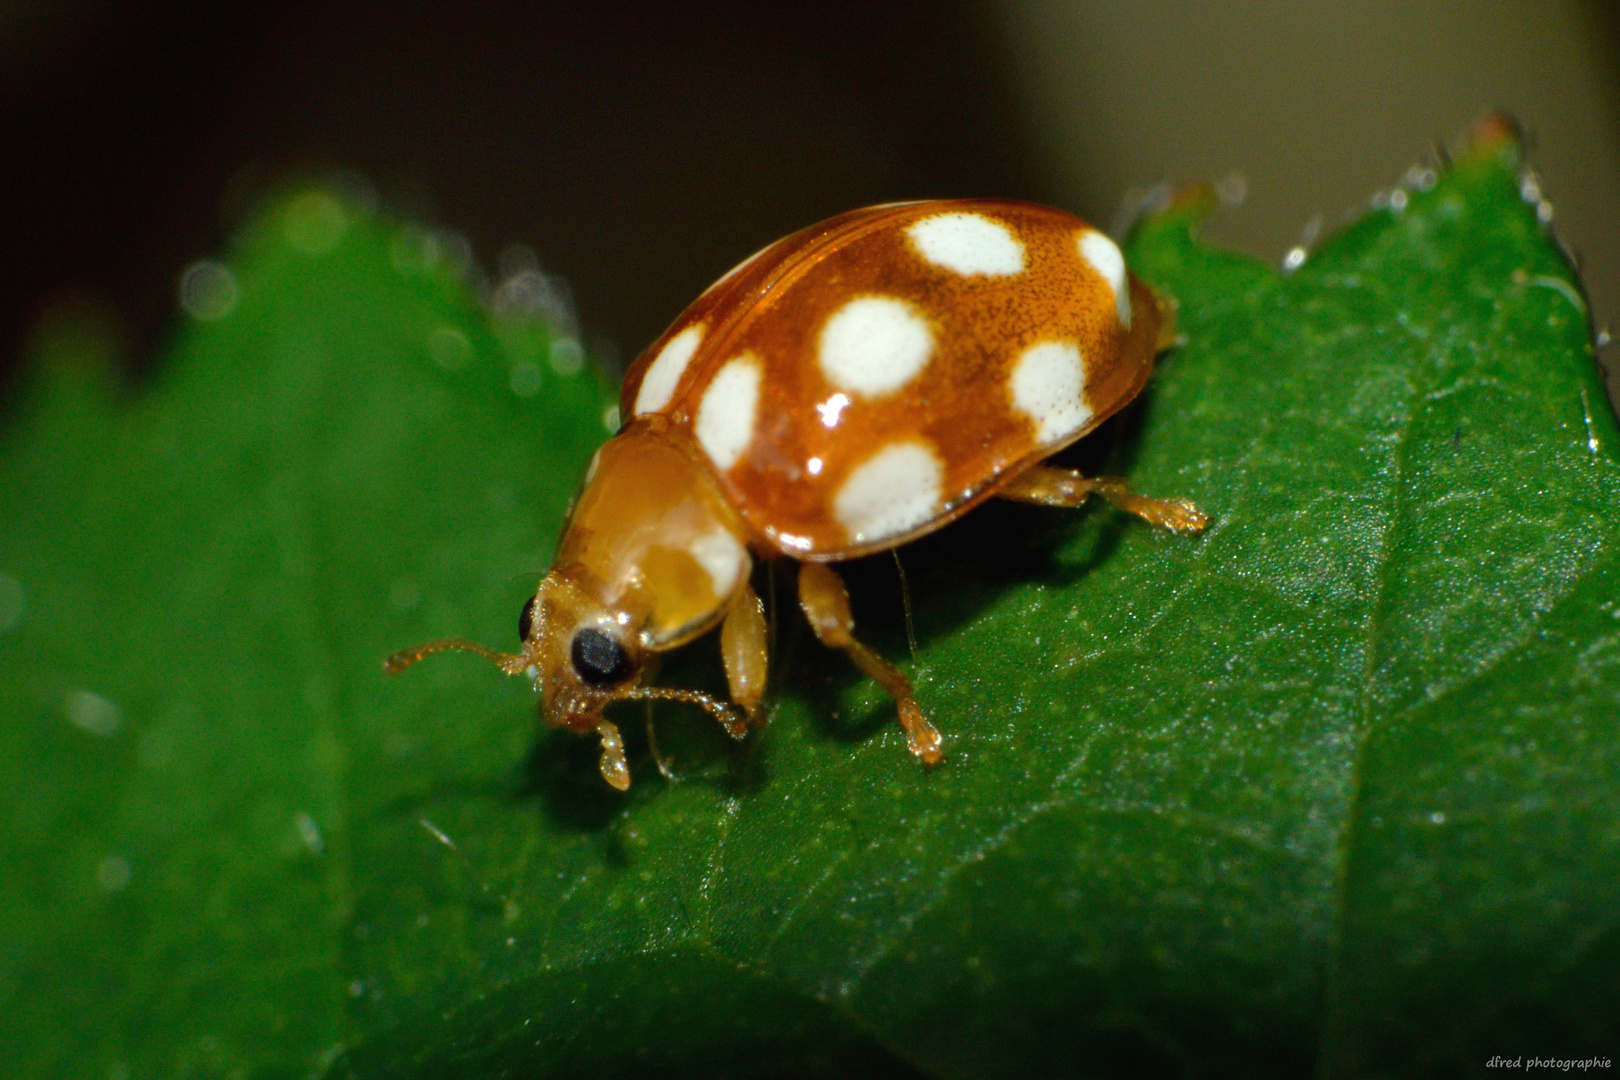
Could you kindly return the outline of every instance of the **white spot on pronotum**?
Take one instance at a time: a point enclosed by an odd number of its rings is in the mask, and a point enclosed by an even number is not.
[[[132,876],[132,868],[128,860],[119,855],[108,855],[99,862],[96,872],[97,882],[106,891],[117,892],[128,886]]]
[[[1128,281],[1124,259],[1118,247],[1106,236],[1094,230],[1087,230],[1079,236],[1078,247],[1081,255],[1109,284],[1115,297],[1117,317],[1121,326],[1127,329],[1131,326],[1131,311]]]
[[[810,457],[806,463],[806,471],[812,476],[819,476],[823,470],[824,464],[823,460],[818,457]]]
[[[906,229],[907,235],[926,261],[963,275],[1007,276],[1020,273],[1025,267],[1025,249],[1006,226],[981,214],[956,212],[934,215],[917,221]]]
[[[183,272],[180,282],[180,305],[187,314],[200,321],[212,321],[226,317],[233,311],[240,298],[240,289],[233,271],[225,264],[209,260],[201,260],[192,264]]]
[[[21,623],[25,607],[25,594],[21,582],[8,574],[0,573],[0,634],[5,634],[17,628]]]
[[[823,326],[818,345],[818,361],[826,377],[839,389],[872,397],[890,393],[905,385],[924,368],[934,348],[933,335],[926,319],[904,300],[883,296],[862,296],[845,303]]]
[[[834,514],[854,543],[871,543],[898,536],[925,523],[936,513],[941,501],[943,468],[932,447],[920,441],[904,441],[886,446],[854,469],[843,482],[833,501]]]
[[[110,737],[116,734],[121,726],[122,718],[118,707],[105,697],[85,689],[73,689],[66,694],[64,705],[67,718],[76,726],[100,737]]]
[[[694,432],[699,443],[719,470],[728,470],[738,459],[752,438],[761,377],[759,364],[752,355],[746,353],[729,362],[716,373],[702,397],[694,426]]]
[[[729,596],[733,588],[748,566],[748,558],[745,547],[730,533],[722,529],[702,536],[691,542],[688,551],[710,576],[715,596],[721,598]]]
[[[1093,415],[1083,396],[1085,381],[1084,363],[1078,345],[1072,342],[1043,342],[1030,347],[1018,359],[1009,380],[1009,390],[1014,406],[1033,420],[1037,428],[1037,442],[1043,444],[1054,441],[1082,427]]]
[[[638,416],[660,410],[668,404],[680,380],[703,338],[705,326],[697,325],[685,328],[669,340],[648,367],[638,391],[633,413]]]

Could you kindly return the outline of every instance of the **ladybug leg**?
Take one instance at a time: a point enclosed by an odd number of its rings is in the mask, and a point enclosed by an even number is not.
[[[1182,499],[1153,499],[1130,492],[1127,482],[1117,477],[1086,477],[1075,471],[1037,464],[1016,478],[998,493],[1002,498],[1054,507],[1079,507],[1093,494],[1100,495],[1118,508],[1180,535],[1195,535],[1203,531],[1209,520],[1192,502]]]
[[[761,706],[766,683],[768,662],[767,627],[762,603],[746,580],[732,603],[721,627],[721,649],[732,701],[742,708],[752,726],[763,726],[765,719]]]
[[[623,741],[618,728],[611,721],[601,720],[596,727],[603,747],[599,763],[600,772],[606,782],[611,786],[620,791],[628,790],[630,783],[630,774],[624,751]]]
[[[820,563],[806,562],[801,564],[798,583],[801,606],[817,637],[827,646],[843,650],[863,673],[879,682],[897,702],[900,721],[905,731],[911,752],[926,765],[932,766],[943,760],[940,733],[924,716],[907,678],[898,669],[852,637],[853,624],[847,591],[841,579],[832,569]]]

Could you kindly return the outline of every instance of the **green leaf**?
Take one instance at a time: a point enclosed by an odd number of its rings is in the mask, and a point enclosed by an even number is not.
[[[1076,513],[994,504],[902,551],[919,647],[907,666],[947,743],[948,763],[925,773],[907,755],[889,702],[802,626],[787,573],[775,574],[774,712],[764,736],[734,748],[702,713],[661,709],[655,731],[676,782],[659,776],[635,709],[624,710],[636,785],[623,797],[602,785],[588,741],[534,730],[532,691],[470,658],[437,658],[388,680],[380,662],[391,650],[448,633],[507,647],[612,398],[541,323],[490,313],[433,259],[432,238],[315,189],[275,202],[227,257],[238,299],[181,328],[155,387],[115,397],[95,368],[96,337],[73,324],[41,334],[34,384],[19,393],[0,439],[0,953],[9,1060],[22,1075],[71,1076],[752,1075],[1432,1074],[1482,1068],[1492,1054],[1611,1055],[1620,1030],[1611,974],[1620,955],[1620,438],[1601,394],[1579,287],[1518,191],[1516,147],[1496,141],[1334,238],[1291,275],[1199,245],[1191,205],[1150,218],[1133,241],[1132,264],[1177,300],[1185,339],[1142,400],[1074,460],[1201,503],[1215,523],[1199,541],[1160,534],[1103,506]],[[845,566],[863,635],[889,656],[908,656],[895,563],[885,556]],[[674,655],[660,681],[718,688],[713,642]]]

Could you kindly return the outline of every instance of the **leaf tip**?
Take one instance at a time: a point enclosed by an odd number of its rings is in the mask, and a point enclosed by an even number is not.
[[[1516,119],[1503,110],[1494,110],[1481,117],[1463,134],[1461,159],[1497,159],[1508,168],[1516,168],[1522,163],[1524,138],[1523,129]]]
[[[1151,192],[1142,202],[1137,226],[1171,224],[1196,225],[1212,214],[1222,202],[1215,185],[1208,181],[1197,181],[1176,185],[1162,185]]]

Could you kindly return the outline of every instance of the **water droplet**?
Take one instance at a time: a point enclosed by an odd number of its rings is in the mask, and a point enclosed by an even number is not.
[[[391,263],[396,272],[403,274],[422,273],[430,267],[437,256],[437,248],[426,231],[417,226],[406,226],[390,241],[389,250]]]
[[[1248,182],[1244,174],[1234,170],[1221,179],[1216,186],[1217,198],[1222,206],[1232,208],[1240,206],[1247,198]]]
[[[88,732],[103,737],[111,737],[117,733],[121,725],[120,711],[114,703],[98,694],[84,689],[69,690],[65,697],[65,711],[68,719],[75,725]]]
[[[98,864],[96,875],[98,884],[104,889],[110,892],[120,891],[128,885],[132,876],[132,868],[126,859],[118,855],[108,855]]]
[[[1282,269],[1286,272],[1295,271],[1305,263],[1308,253],[1304,246],[1295,246],[1286,253],[1282,262]]]
[[[25,606],[25,594],[21,582],[8,574],[0,573],[0,634],[5,634],[17,628],[21,622]]]
[[[454,327],[440,326],[429,335],[428,347],[431,357],[438,366],[448,371],[458,371],[465,367],[472,357],[472,346],[465,334]]]
[[[363,996],[364,990],[364,985],[361,980],[355,979],[349,986],[349,991],[352,997],[359,997]]]
[[[1442,825],[1446,823],[1447,819],[1447,815],[1441,811],[1434,811],[1429,816],[1429,821],[1435,825]]]
[[[283,235],[289,246],[303,254],[313,256],[331,252],[341,242],[349,224],[348,216],[342,204],[333,194],[323,191],[311,191],[297,197],[286,207],[283,219]]]
[[[1549,224],[1553,221],[1554,215],[1554,209],[1552,205],[1549,201],[1543,200],[1536,205],[1536,213],[1538,221],[1544,225]]]
[[[532,398],[539,392],[543,384],[543,373],[539,365],[529,360],[524,360],[513,366],[509,376],[509,385],[513,393],[522,398]]]
[[[224,318],[232,312],[240,299],[240,290],[232,269],[222,263],[210,260],[200,260],[190,265],[183,273],[180,280],[179,304],[187,314],[200,321],[212,321]]]
[[[558,375],[571,376],[577,374],[583,367],[585,354],[583,348],[577,339],[569,337],[558,337],[551,342],[549,353],[550,366]]]
[[[506,246],[502,251],[497,262],[497,271],[500,278],[504,281],[524,273],[539,271],[539,260],[536,252],[526,245],[514,243]]]
[[[435,263],[442,263],[448,271],[457,276],[464,276],[474,264],[474,251],[470,239],[463,233],[448,229],[439,229],[432,234],[430,241],[431,261]]]
[[[1300,237],[1300,245],[1307,248],[1316,242],[1322,230],[1324,220],[1322,213],[1318,212],[1310,217],[1302,227]]]
[[[317,824],[311,816],[301,811],[296,817],[295,822],[300,838],[311,853],[317,855],[323,854],[325,850],[325,844],[324,839]]]
[[[540,319],[567,337],[578,331],[571,293],[564,281],[546,275],[534,268],[525,268],[503,279],[493,293],[490,303],[496,315],[507,319]]]
[[[1390,193],[1389,200],[1389,206],[1391,210],[1397,213],[1403,212],[1408,205],[1409,197],[1407,192],[1403,189],[1396,189]]]
[[[617,432],[621,424],[620,408],[618,404],[612,404],[605,408],[602,415],[603,425],[608,432],[613,433]]]

